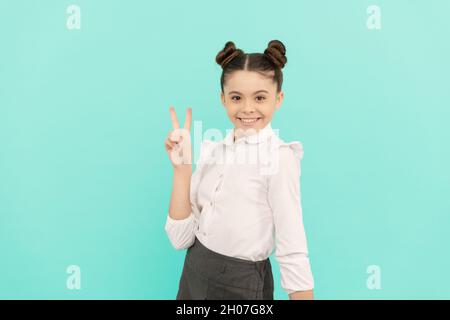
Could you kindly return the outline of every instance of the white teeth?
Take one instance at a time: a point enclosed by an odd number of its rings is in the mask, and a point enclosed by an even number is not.
[[[257,121],[258,119],[259,118],[249,119],[243,119],[241,118],[240,120],[245,123],[252,123]]]

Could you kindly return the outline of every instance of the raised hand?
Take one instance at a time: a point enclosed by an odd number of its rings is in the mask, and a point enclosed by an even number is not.
[[[188,169],[192,169],[192,148],[191,144],[190,131],[192,115],[192,109],[190,108],[187,109],[184,127],[180,128],[178,119],[174,108],[171,105],[169,109],[173,129],[169,131],[168,135],[165,141],[165,148],[173,165],[174,169],[184,168]]]

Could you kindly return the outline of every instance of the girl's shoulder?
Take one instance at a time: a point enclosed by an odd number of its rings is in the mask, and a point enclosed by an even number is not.
[[[278,148],[279,153],[290,153],[292,152],[297,159],[300,160],[303,158],[304,152],[303,143],[300,141],[293,141],[287,142],[275,135],[271,142],[271,144],[273,148]]]

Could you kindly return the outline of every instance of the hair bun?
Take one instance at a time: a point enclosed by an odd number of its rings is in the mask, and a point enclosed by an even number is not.
[[[225,45],[223,50],[222,50],[218,53],[216,57],[216,61],[222,68],[235,57],[243,53],[242,49],[237,49],[235,45],[232,41],[228,41]]]
[[[285,55],[286,51],[286,49],[282,42],[278,40],[271,40],[268,44],[268,46],[266,50],[265,48],[264,54],[269,57],[270,60],[277,66],[281,69],[287,63],[287,59]]]

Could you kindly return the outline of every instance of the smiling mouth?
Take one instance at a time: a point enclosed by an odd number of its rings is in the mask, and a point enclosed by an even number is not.
[[[250,125],[256,123],[259,119],[260,121],[261,117],[251,118],[241,118],[237,117],[237,118],[242,124],[246,125]]]

